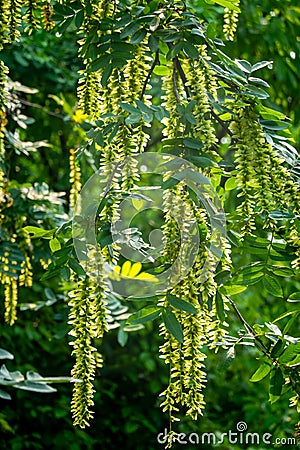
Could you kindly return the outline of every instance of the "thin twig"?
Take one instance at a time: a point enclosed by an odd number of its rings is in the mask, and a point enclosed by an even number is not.
[[[180,76],[183,83],[187,98],[191,97],[187,84],[188,81],[179,59],[175,56],[174,60]],[[214,111],[211,106],[210,112],[212,116],[222,127],[228,134],[228,135],[232,137],[234,135],[233,134],[229,129],[227,125]]]
[[[228,297],[226,297],[229,301],[236,313],[241,322],[244,326],[248,332],[249,332],[253,335],[255,334],[253,329],[252,328],[246,321],[243,317],[242,315],[233,301]]]
[[[212,116],[222,127],[232,138],[233,134],[230,130],[225,122],[214,112],[212,108],[211,107],[211,111],[210,111]]]
[[[111,186],[113,182],[113,179],[115,175],[121,164],[120,160],[119,162],[116,163],[114,168],[111,173],[106,186],[102,200],[104,199],[110,190]],[[124,166],[124,163],[123,164]]]
[[[143,86],[140,96],[140,100],[142,100],[146,90],[147,86],[148,83],[155,67],[159,61],[159,52],[157,49],[155,56],[155,57],[151,66],[148,73]]]
[[[253,329],[247,322],[243,317],[239,310],[233,301],[228,297],[226,297],[230,303],[241,322],[247,331],[253,336],[254,340],[259,348],[264,354],[270,358],[270,354],[268,350],[265,345],[259,337],[257,337],[255,332]]]
[[[183,83],[184,88],[186,95],[188,99],[191,97],[187,84],[188,81],[178,57],[176,57],[173,59],[175,67],[178,71],[180,77]]]
[[[174,64],[172,78],[173,88],[176,99],[179,104],[181,103],[181,101],[178,90],[177,82],[176,77],[176,73],[177,71],[175,63]]]
[[[26,100],[22,99],[18,99],[20,102],[21,103],[27,106],[28,106],[40,109],[47,114],[61,119],[64,119],[64,116],[60,114],[54,113],[46,109],[42,106],[38,104],[30,102]]]

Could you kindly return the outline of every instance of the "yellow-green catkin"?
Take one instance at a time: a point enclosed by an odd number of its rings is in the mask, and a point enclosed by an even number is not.
[[[70,167],[70,173],[69,178],[71,186],[70,193],[69,202],[70,210],[74,210],[81,188],[81,172],[80,167],[78,161],[76,161],[75,151],[74,149],[70,149],[69,163]]]
[[[180,117],[177,111],[177,105],[181,103],[183,95],[183,90],[178,71],[176,70],[176,66],[172,63],[168,63],[169,73],[167,76],[163,77],[162,89],[164,94],[163,95],[163,104],[169,113],[169,117],[163,119],[163,124],[165,125],[163,131],[163,136],[166,138],[172,138],[181,137],[184,127],[180,120]]]
[[[84,428],[89,425],[90,421],[93,417],[94,393],[95,389],[93,383],[96,373],[96,368],[102,367],[103,363],[103,358],[95,346],[95,339],[101,339],[107,330],[106,315],[106,304],[105,299],[106,295],[105,282],[102,275],[103,271],[102,260],[98,255],[94,260],[94,272],[92,271],[90,276],[75,280],[76,286],[69,294],[69,323],[72,327],[69,333],[73,338],[71,342],[73,349],[72,354],[75,358],[75,363],[71,373],[72,376],[75,380],[71,405],[71,410],[73,417],[74,425]]]
[[[25,21],[27,24],[26,31],[30,34],[36,29],[40,28],[40,22],[41,6],[41,2],[36,0],[26,0],[25,5],[24,5],[26,9],[24,17]]]
[[[0,3],[0,51],[3,47],[3,43],[4,44],[10,41],[9,36],[9,31],[10,33],[9,27],[10,7],[10,0],[1,0]],[[3,63],[1,60],[0,64],[2,65]]]
[[[226,39],[230,41],[234,40],[237,28],[239,12],[235,10],[227,8],[225,8],[224,11],[224,16],[223,31],[225,38]],[[238,2],[235,2],[235,6],[239,6],[239,0],[236,1]]]
[[[214,85],[212,75],[206,67],[206,64],[200,60],[196,62],[190,60],[189,62],[186,74],[188,80],[187,85],[191,92],[191,99],[196,102],[193,112],[196,122],[193,128],[193,136],[201,141],[203,145],[203,151],[209,154],[214,158],[218,157],[215,150],[217,140],[215,128],[210,115],[210,104],[208,98],[208,87],[213,93]],[[203,47],[202,54],[205,50]]]
[[[54,25],[54,21],[52,20],[53,12],[53,7],[50,1],[48,0],[46,0],[42,5],[42,21],[43,27],[46,31],[50,31],[53,29]]]
[[[125,119],[119,123],[113,140],[105,136],[100,163],[101,172],[109,185],[109,191],[106,196],[107,200],[106,204],[101,212],[100,217],[102,223],[107,223],[115,222],[118,218],[117,210],[120,199],[121,191],[130,192],[137,182],[139,178],[139,172],[137,168],[137,160],[135,156],[144,151],[150,136],[144,130],[145,122],[142,118],[135,124],[126,123]],[[135,100],[139,100],[148,103],[149,97],[146,93],[147,87],[147,78],[149,67],[149,63],[145,54],[145,45],[141,43],[135,46],[135,58],[131,60],[121,69],[114,68],[105,85],[101,90],[101,112],[102,116],[109,115],[104,119],[107,126],[116,126],[116,120],[112,115],[119,116],[125,113],[120,105],[120,101],[136,106]],[[106,248],[105,253],[109,260],[111,255]],[[117,244],[113,244],[116,255],[117,253]]]
[[[294,254],[295,258],[294,259],[291,263],[291,265],[295,270],[299,271],[300,269],[300,233],[295,223],[295,221],[293,221],[290,225],[287,232],[286,241],[294,250]]]
[[[17,41],[20,36],[20,30],[22,17],[21,10],[22,6],[22,2],[19,0],[10,0],[9,9],[9,21],[8,19],[9,34],[10,42]]]
[[[255,108],[251,105],[248,105],[236,108],[234,117],[230,127],[235,144],[235,161],[237,172],[237,183],[240,190],[239,197],[242,197],[242,202],[238,209],[244,222],[242,229],[242,234],[251,234],[255,227],[255,218],[258,213],[271,211],[275,209],[284,209],[288,206],[298,212],[300,206],[299,197],[299,192],[296,184],[293,180],[289,171],[283,164],[283,160],[277,155],[275,148],[268,142],[259,122]]]
[[[5,276],[4,295],[4,304],[5,310],[4,315],[4,319],[7,324],[11,326],[14,324],[17,318],[18,291],[18,283],[17,278],[10,276]]]
[[[32,246],[30,236],[25,234],[21,229],[18,234],[19,238],[19,247],[22,252],[24,256],[24,260],[21,264],[21,270],[19,276],[19,286],[31,287],[33,282],[33,271],[31,257],[30,255],[32,251]]]
[[[84,68],[79,72],[80,76],[77,93],[78,99],[78,107],[92,119],[96,119],[100,117],[101,111],[101,92],[102,88],[101,83],[101,78],[104,68],[95,70],[91,67],[92,59],[89,53],[89,45],[88,40],[91,36],[100,38],[102,34],[100,27],[101,22],[108,18],[113,14],[114,6],[113,2],[106,0],[100,0],[99,2],[95,3],[86,2],[83,0],[82,4],[84,8],[84,17],[83,24],[79,32],[82,36],[79,40],[79,56],[83,59]],[[92,14],[90,14],[90,9],[92,6]]]
[[[207,308],[199,303],[200,287],[199,269],[204,263],[197,264],[198,259],[187,275],[184,271],[187,260],[186,250],[191,248],[189,240],[189,229],[195,222],[188,195],[183,185],[179,185],[173,193],[172,212],[168,211],[166,225],[171,224],[171,220],[167,219],[169,213],[176,224],[180,223],[180,231],[173,226],[164,228],[165,240],[165,256],[171,261],[175,278],[181,276],[181,281],[171,290],[171,294],[191,303],[196,308],[197,314],[190,314],[183,311],[172,310],[183,329],[183,343],[176,340],[163,323],[160,330],[160,335],[164,337],[164,343],[160,348],[161,356],[170,367],[170,373],[169,384],[162,394],[164,399],[161,405],[164,411],[169,413],[170,422],[176,421],[178,412],[181,407],[185,408],[186,414],[195,419],[202,414],[205,404],[203,393],[206,380],[204,365],[205,354],[203,352],[203,346],[207,341],[207,331],[208,325],[211,321]],[[169,307],[167,299],[162,306]],[[178,241],[178,232],[181,232],[181,239]],[[165,203],[165,208],[169,203]],[[174,279],[170,279],[171,284]]]

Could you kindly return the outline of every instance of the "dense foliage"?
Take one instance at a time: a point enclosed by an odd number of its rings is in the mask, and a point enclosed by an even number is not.
[[[100,1],[30,2],[25,7],[13,0],[2,0],[0,8],[1,27],[0,96],[0,269],[3,319],[0,358],[12,359],[12,353],[26,378],[9,363],[0,370],[0,400],[4,406],[0,414],[1,444],[2,448],[116,448],[157,448],[157,434],[164,432],[165,446],[176,446],[181,433],[213,433],[219,437],[243,420],[252,432],[297,440],[300,404],[299,311],[300,226],[299,217],[299,161],[295,143],[297,139],[299,62],[298,5],[290,0],[284,6],[273,0],[263,3],[233,0],[189,1]],[[43,393],[55,391],[48,383],[68,381],[70,372],[74,385],[59,385],[57,394],[45,397]],[[249,448],[244,441],[237,446],[227,439],[222,448]],[[71,410],[74,428],[68,412],[72,387]],[[11,393],[10,386],[25,390]]]

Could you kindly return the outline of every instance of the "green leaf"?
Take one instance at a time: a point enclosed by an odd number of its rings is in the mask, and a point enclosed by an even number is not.
[[[145,37],[147,33],[148,32],[144,29],[139,29],[141,30],[137,30],[132,36],[130,40],[131,43],[133,44],[137,44],[141,42]]]
[[[162,318],[168,331],[173,335],[175,339],[176,339],[180,342],[184,342],[184,338],[182,328],[175,315],[169,308],[165,308],[162,313]]]
[[[239,273],[244,275],[252,273],[261,272],[261,270],[265,267],[265,263],[259,262],[255,262],[248,265],[242,267],[239,271]]]
[[[74,378],[70,377],[42,377],[39,373],[32,371],[27,371],[26,376],[26,380],[29,381],[33,381],[36,383],[67,383],[72,382],[79,381],[81,380],[75,380]]]
[[[224,185],[225,191],[229,191],[235,189],[237,187],[237,183],[236,178],[233,177],[229,178],[225,183],[225,187]]]
[[[183,139],[183,143],[186,147],[194,149],[201,149],[203,147],[203,143],[199,140],[195,138],[190,137],[188,138]]]
[[[268,265],[268,270],[270,270],[274,275],[284,277],[290,277],[295,275],[295,274],[294,270],[285,266]],[[300,300],[300,297],[299,298]]]
[[[199,53],[196,47],[190,42],[186,42],[188,41],[182,43],[182,45],[183,50],[184,50],[190,58],[195,59],[199,57]]]
[[[176,185],[181,181],[177,178],[171,177],[170,178],[164,181],[161,186],[161,189],[165,190],[175,186]]]
[[[216,307],[217,315],[220,321],[223,322],[225,321],[226,316],[224,308],[223,296],[217,291],[216,295],[215,302]]]
[[[144,325],[142,324],[135,324],[129,325],[125,324],[123,328],[124,330],[125,331],[129,333],[129,332],[133,332],[138,331],[142,329],[144,329]]]
[[[52,387],[42,383],[25,380],[25,381],[12,385],[16,388],[23,390],[44,393],[52,393],[57,391],[56,389]]]
[[[217,367],[218,371],[222,371],[227,370],[234,360],[235,356],[235,348],[233,344],[226,352],[224,355],[224,353],[218,358],[218,362]]]
[[[107,85],[106,84],[111,74],[113,69],[113,65],[111,64],[109,64],[104,70],[102,74],[101,80],[101,84],[103,87]]]
[[[0,349],[0,359],[7,359],[12,360],[14,359],[14,355],[9,352],[8,351],[1,348]]]
[[[155,305],[149,305],[134,313],[128,318],[127,323],[132,324],[140,324],[145,323],[149,321],[151,321],[157,318],[161,315],[162,311],[162,307],[159,307]]]
[[[286,117],[286,115],[281,112],[261,105],[260,108],[260,113],[263,118],[266,119],[277,118],[275,119],[284,120]]]
[[[277,358],[283,351],[285,347],[286,343],[286,341],[281,339],[278,339],[278,340],[273,346],[271,350],[270,356],[273,358]]]
[[[300,301],[300,292],[295,292],[289,295],[289,300]]]
[[[287,212],[278,210],[272,211],[269,215],[270,218],[276,220],[282,220],[294,218],[294,215],[291,214]]]
[[[252,66],[251,71],[252,72],[256,71],[264,67],[269,66],[273,64],[273,61],[262,61],[257,63]]]
[[[212,40],[216,37],[216,24],[212,22],[210,22],[207,27],[206,30],[206,37]],[[193,31],[192,29],[192,33],[196,31],[199,31],[194,29]]]
[[[283,353],[281,354],[279,358],[279,362],[282,364],[286,364],[292,361],[296,355],[297,356],[300,352],[300,343],[295,344],[291,343],[290,343]]]
[[[152,34],[149,36],[148,43],[149,48],[153,53],[156,52],[159,46],[159,42]]]
[[[80,28],[83,22],[84,18],[84,13],[83,9],[79,9],[81,10],[77,11],[75,19],[75,24],[77,28]]]
[[[270,375],[270,382],[269,399],[271,403],[273,403],[277,401],[280,397],[282,391],[282,387],[284,383],[284,378],[281,370],[280,367],[273,367],[273,368]]]
[[[50,248],[53,253],[61,249],[61,245],[58,239],[56,238],[54,238],[50,240],[49,243]]]
[[[284,335],[288,334],[289,330],[295,325],[299,328],[298,317],[300,313],[300,312],[299,310],[299,314],[292,315],[290,319],[288,320],[283,329],[283,335]]]
[[[248,81],[253,83],[256,84],[269,88],[270,86],[267,82],[262,79],[255,77],[250,77],[249,76]]]
[[[152,114],[153,112],[153,111],[150,107],[146,105],[141,101],[137,99],[136,98],[135,102],[138,108],[144,113],[148,114]]]
[[[153,73],[159,76],[166,76],[168,75],[170,70],[169,69],[167,66],[159,65],[158,65],[154,68]]]
[[[94,60],[87,66],[87,70],[90,72],[97,71],[100,69],[105,67],[110,63],[111,55],[110,55],[105,54],[100,57]]]
[[[20,371],[9,372],[5,365],[6,364],[3,364],[0,369],[0,380],[2,379],[11,381],[15,382],[19,382],[24,380],[24,377]]]
[[[247,85],[246,88],[245,94],[255,97],[259,99],[267,99],[269,96],[269,94],[264,90],[258,87],[251,85]]]
[[[240,8],[237,6],[236,1],[232,2],[231,0],[213,0],[214,2],[215,3],[220,5],[231,10],[233,10],[237,12],[240,12]]]
[[[119,104],[123,110],[124,109],[127,112],[136,114],[140,114],[139,110],[134,106],[131,104],[124,102],[119,102]]]
[[[121,326],[118,331],[117,340],[119,344],[123,347],[125,346],[128,340],[128,332],[126,332]]]
[[[238,294],[246,290],[247,288],[247,286],[239,285],[229,285],[227,286],[222,286],[221,291],[225,293],[225,294],[230,296]]]
[[[4,391],[0,389],[0,398],[7,400],[11,400],[11,396],[7,393]]]
[[[157,301],[164,297],[162,296],[156,295],[158,296],[141,297],[127,297],[127,299],[125,300],[132,301],[141,301],[139,302],[146,301]]]
[[[79,275],[84,276],[86,275],[86,273],[82,266],[78,263],[78,261],[73,258],[71,258],[68,260],[68,264],[71,269],[76,273]]]
[[[241,285],[246,286],[255,284],[261,280],[264,276],[263,272],[259,271],[257,272],[252,272],[244,274],[242,273],[232,279],[232,284],[235,285]]]
[[[166,297],[167,301],[175,308],[192,314],[196,314],[197,312],[197,310],[194,305],[174,295],[168,293]]]
[[[273,323],[278,322],[276,321],[282,320],[282,319],[292,315],[298,315],[300,314],[300,310],[293,310],[295,311],[290,311],[283,314],[274,320]]]
[[[280,284],[277,279],[266,274],[263,279],[263,284],[265,289],[270,293],[276,297],[282,297],[282,289]]]
[[[261,380],[267,376],[270,372],[272,368],[272,366],[271,365],[267,363],[262,363],[264,364],[261,364],[251,377],[250,380],[252,382],[257,382]]]
[[[252,66],[251,65],[248,61],[244,60],[235,59],[235,62],[237,65],[242,71],[247,73],[251,73]]]
[[[133,34],[139,29],[140,25],[137,21],[132,21],[132,22],[122,29],[120,36],[122,40],[123,39]]]
[[[140,112],[139,111],[136,113],[131,114],[125,119],[125,123],[128,124],[133,124],[139,122],[139,121],[141,118],[142,117]]]
[[[31,238],[39,238],[52,239],[55,232],[55,229],[49,230],[45,230],[38,227],[31,226],[27,226],[22,229],[29,234],[30,234]]]
[[[216,166],[216,163],[210,159],[206,157],[190,156],[187,159],[196,166],[199,167],[203,168],[212,167]]]

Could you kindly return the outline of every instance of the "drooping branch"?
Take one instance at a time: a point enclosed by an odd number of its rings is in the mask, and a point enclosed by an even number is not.
[[[159,52],[157,49],[155,56],[155,57],[151,66],[148,73],[144,83],[143,86],[140,96],[140,100],[142,101],[144,95],[147,87],[147,85],[150,79],[154,69],[157,64],[158,64],[159,60]]]
[[[175,64],[181,79],[188,99],[192,96],[187,85],[188,81],[186,75],[182,66],[177,56],[176,58],[175,56],[174,61]],[[212,116],[222,127],[229,136],[232,136],[233,134],[230,130],[227,125],[214,111],[212,107],[211,106],[210,111],[210,112]]]

